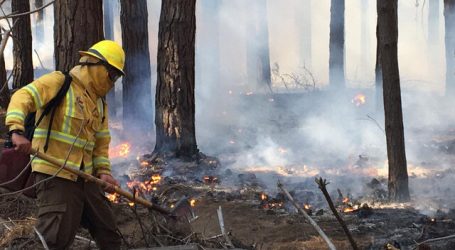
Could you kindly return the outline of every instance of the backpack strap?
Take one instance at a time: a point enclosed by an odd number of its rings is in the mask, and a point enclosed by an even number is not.
[[[46,105],[41,115],[36,123],[34,127],[34,129],[38,126],[44,117],[52,111],[50,119],[47,133],[46,140],[44,147],[44,152],[46,152],[48,148],[49,139],[52,127],[52,125],[55,113],[56,107],[59,106],[69,89],[72,81],[72,77],[70,76],[68,72],[64,72],[65,77],[64,82],[62,86],[57,93],[55,97],[50,100]]]

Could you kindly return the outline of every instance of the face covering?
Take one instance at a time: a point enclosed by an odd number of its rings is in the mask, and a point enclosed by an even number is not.
[[[114,86],[114,82],[110,78],[106,66],[101,64],[97,65],[79,65],[74,68],[75,72],[74,72],[79,79],[90,91],[95,93],[99,97],[104,97]],[[80,63],[97,63],[99,60],[95,58],[88,56],[84,56],[80,59]]]

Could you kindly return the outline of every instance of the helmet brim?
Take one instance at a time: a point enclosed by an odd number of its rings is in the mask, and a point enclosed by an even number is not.
[[[97,55],[91,52],[87,51],[79,51],[80,56],[91,56],[96,58],[102,61],[106,61],[104,59]],[[125,76],[125,73],[122,69],[117,66],[110,64],[108,64],[115,68],[121,72],[122,76]]]

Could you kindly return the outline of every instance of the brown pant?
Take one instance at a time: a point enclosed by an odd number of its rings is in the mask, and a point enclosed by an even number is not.
[[[106,198],[101,188],[94,183],[84,181],[79,178],[77,182],[56,177],[48,181],[42,183],[37,185],[38,217],[37,229],[43,236],[50,249],[68,249],[71,245],[74,239],[77,230],[81,224],[87,227],[91,235],[95,240],[100,249],[120,249],[121,240],[119,235],[116,230],[115,218],[111,209],[110,203]],[[39,173],[35,173],[35,183],[49,177],[49,175]]]

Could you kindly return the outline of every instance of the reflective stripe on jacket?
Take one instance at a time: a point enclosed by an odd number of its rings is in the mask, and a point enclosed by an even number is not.
[[[76,66],[69,72],[73,79],[70,88],[62,102],[56,109],[49,140],[48,149],[46,153],[64,162],[67,158],[66,165],[79,170],[83,166],[82,170],[89,174],[110,174],[111,168],[108,156],[110,137],[108,128],[107,107],[101,99],[93,91],[90,84],[98,84],[107,76],[101,67]],[[36,117],[40,117],[43,108],[57,93],[64,81],[64,75],[60,72],[53,72],[43,76],[22,88],[13,95],[7,111],[6,124],[10,130],[17,129],[24,130],[24,121],[26,114],[37,111]],[[41,121],[35,131],[32,143],[32,147],[42,152],[47,136],[50,114]],[[53,175],[58,168],[43,160],[35,158],[32,163],[33,171]],[[66,171],[61,171],[57,176],[75,181],[78,177]]]

